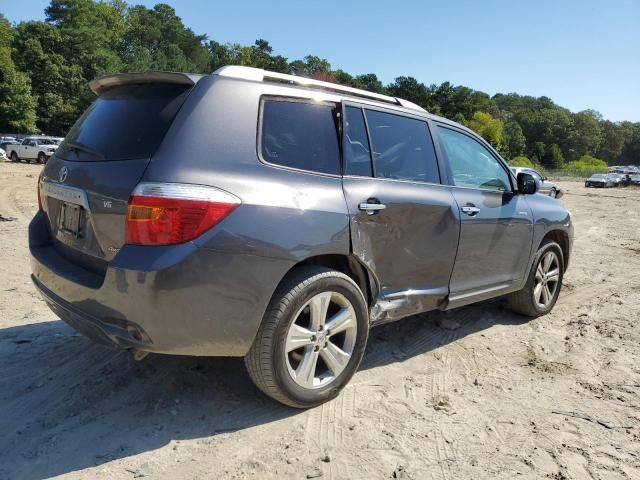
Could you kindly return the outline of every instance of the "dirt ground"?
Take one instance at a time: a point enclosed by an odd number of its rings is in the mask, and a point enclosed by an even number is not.
[[[531,321],[509,312],[499,300],[449,312],[424,315],[374,329],[363,365],[340,397],[324,406],[306,411],[290,410],[266,398],[254,389],[240,359],[193,358],[152,355],[139,364],[127,353],[92,344],[50,313],[30,283],[26,233],[29,220],[36,209],[36,182],[40,166],[0,162],[0,478],[28,480],[60,476],[67,478],[144,478],[177,479],[224,478],[351,478],[460,479],[465,478],[640,479],[640,188],[586,190],[580,182],[560,182],[567,193],[562,201],[573,213],[576,237],[571,265],[558,304],[550,315]]]

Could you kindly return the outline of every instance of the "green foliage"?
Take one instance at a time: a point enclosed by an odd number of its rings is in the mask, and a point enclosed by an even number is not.
[[[258,38],[252,46],[233,43],[221,44],[189,29],[171,6],[161,3],[151,7],[130,4],[125,0],[51,0],[45,11],[45,21],[29,21],[13,26],[0,16],[0,129],[22,133],[40,130],[48,134],[64,135],[76,119],[95,97],[88,87],[88,82],[99,75],[124,71],[167,70],[205,73],[226,65],[242,65],[314,78],[407,99],[434,113],[467,125],[485,138],[506,158],[528,157],[533,162],[547,168],[562,168],[566,161],[581,161],[585,155],[596,156],[612,164],[640,164],[640,123],[625,122],[615,123],[603,120],[598,112],[590,110],[574,113],[557,105],[547,97],[522,96],[515,93],[489,95],[462,85],[454,85],[449,82],[427,85],[408,75],[399,76],[385,86],[374,73],[355,75],[333,67],[327,59],[314,55],[292,60],[276,54],[267,40]]]
[[[584,155],[576,160],[570,162],[565,165],[564,170],[573,173],[583,175],[588,175],[599,172],[606,173],[607,171],[607,163],[603,160],[588,155]]]
[[[173,8],[165,4],[157,4],[151,9],[139,5],[129,8],[124,19],[125,25],[119,45],[119,52],[124,64],[124,71],[164,70],[177,71],[206,72],[210,64],[210,55],[203,43],[207,37],[203,35],[196,35],[192,30],[185,27]],[[246,56],[250,58],[252,50],[248,47],[241,47],[247,50]]]
[[[508,161],[510,165],[515,167],[536,168],[536,165],[530,160],[527,157],[523,156],[517,156]]]
[[[547,167],[558,169],[562,167],[564,163],[564,158],[562,152],[560,148],[557,144],[551,144],[547,149],[546,161],[545,163]]]
[[[518,123],[514,121],[511,121],[506,123],[503,130],[504,144],[504,148],[507,158],[512,158],[516,157],[523,158],[527,157],[520,157],[526,150],[526,138],[523,133],[522,129]]]
[[[37,131],[36,122],[36,100],[32,94],[29,78],[23,73],[17,70],[11,56],[11,44],[14,34],[8,21],[0,13],[0,64],[2,68],[0,72],[0,131],[9,132],[15,131],[32,133]]]
[[[467,123],[468,127],[480,135],[495,148],[499,151],[503,151],[503,123],[501,120],[494,118],[488,113],[477,111]]]

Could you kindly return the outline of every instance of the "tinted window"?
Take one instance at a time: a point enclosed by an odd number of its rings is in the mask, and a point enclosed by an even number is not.
[[[329,105],[313,103],[268,100],[263,103],[261,146],[262,157],[267,162],[279,165],[324,173],[339,174],[339,149],[337,131],[334,118],[334,107]]]
[[[344,123],[345,133],[343,145],[345,166],[345,173],[353,175],[372,176],[372,171],[370,153],[368,139],[363,114],[361,109],[353,107],[346,107],[346,117]]]
[[[184,86],[167,84],[148,84],[146,85],[131,85],[114,88],[101,95],[86,111],[73,127],[57,152],[58,156],[73,160],[86,160],[93,161],[102,159],[113,160],[148,158],[154,153],[160,144],[174,117],[187,95],[189,88]],[[75,144],[85,149],[75,148],[70,144]]]
[[[372,145],[375,173],[377,177],[439,183],[439,176],[435,153],[428,127],[426,122],[402,116],[367,110],[366,115]]]
[[[455,185],[464,187],[503,191],[510,190],[510,181],[507,173],[495,157],[481,144],[465,134],[449,129],[440,127],[439,131],[442,146],[445,152]]]

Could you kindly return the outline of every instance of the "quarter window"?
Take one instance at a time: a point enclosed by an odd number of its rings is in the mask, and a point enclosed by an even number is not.
[[[345,130],[343,145],[345,168],[345,173],[351,175],[372,176],[372,171],[369,144],[363,114],[361,108],[350,107],[346,107],[344,126]]]
[[[507,172],[489,150],[467,135],[444,127],[439,127],[441,143],[446,155],[453,178],[454,185],[463,187],[502,191],[510,190],[510,182]]]
[[[435,183],[439,183],[439,175],[434,148],[427,123],[425,121],[377,111],[367,110],[366,117],[372,144],[374,167],[376,177]]]
[[[265,100],[263,104],[261,142],[261,147],[262,158],[269,163],[306,170],[331,174],[340,174],[338,136],[334,116],[334,106],[324,104],[287,101]]]

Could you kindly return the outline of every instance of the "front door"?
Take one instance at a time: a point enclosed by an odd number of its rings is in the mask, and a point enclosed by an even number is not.
[[[343,187],[350,215],[351,240],[353,253],[375,273],[380,289],[380,297],[372,313],[373,321],[387,321],[439,307],[447,297],[449,280],[453,266],[459,234],[457,208],[449,187],[440,183],[439,169],[428,124],[424,119],[353,105],[345,105],[343,127],[344,176]]]
[[[33,149],[33,145],[35,145],[35,141],[33,140],[29,140],[24,143],[21,146],[20,158],[25,159],[29,159],[33,157],[32,151]]]
[[[446,161],[453,195],[460,210],[461,226],[459,248],[450,284],[450,300],[452,306],[494,296],[501,291],[507,291],[522,280],[525,274],[532,246],[533,232],[533,216],[525,196],[517,194],[513,189],[511,178],[505,165],[480,141],[467,132],[439,124],[437,128],[439,142]]]

